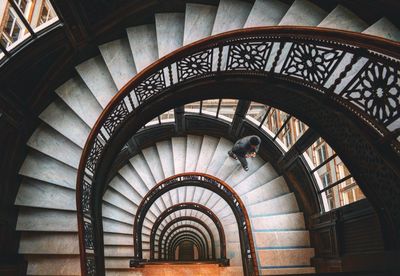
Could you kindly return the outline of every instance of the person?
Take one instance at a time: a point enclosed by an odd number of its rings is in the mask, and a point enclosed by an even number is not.
[[[236,142],[232,148],[228,153],[228,155],[236,160],[239,160],[244,170],[247,171],[249,170],[248,165],[246,158],[254,158],[259,149],[261,142],[261,138],[255,135],[251,135],[253,136],[247,136],[242,138],[237,141]]]

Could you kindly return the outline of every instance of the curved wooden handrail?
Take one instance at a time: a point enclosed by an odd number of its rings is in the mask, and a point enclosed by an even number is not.
[[[372,65],[381,66],[393,71],[395,76],[400,64],[400,43],[377,37],[359,33],[312,27],[292,27],[279,26],[275,27],[266,27],[252,28],[233,31],[209,37],[181,48],[160,59],[146,68],[129,81],[111,100],[96,122],[86,142],[80,161],[77,178],[77,205],[82,273],[86,274],[88,270],[87,256],[93,256],[92,249],[85,250],[85,237],[91,238],[95,237],[92,224],[93,216],[92,196],[94,187],[92,180],[96,173],[96,167],[101,162],[103,149],[108,146],[116,130],[123,128],[124,121],[136,111],[137,105],[146,102],[150,102],[168,88],[176,85],[175,78],[179,83],[178,63],[191,56],[206,51],[211,51],[210,69],[204,75],[217,75],[221,72],[223,59],[224,47],[242,45],[255,42],[276,43],[278,48],[270,70],[252,70],[248,68],[238,71],[225,69],[225,73],[236,73],[241,72],[278,77],[310,87],[320,93],[325,94],[346,108],[368,124],[372,130],[377,132],[382,138],[396,153],[400,155],[400,147],[395,135],[387,128],[388,124],[400,118],[399,110],[400,102],[396,102],[395,111],[390,113],[390,117],[381,117],[373,111],[363,109],[352,101],[336,93],[335,88],[341,83],[343,79],[360,57],[366,58]],[[299,45],[311,45],[328,48],[338,54],[341,62],[344,54],[350,54],[354,57],[329,87],[324,87],[327,79],[322,83],[296,78],[290,75],[283,75],[275,70],[285,44],[292,43]],[[153,85],[151,82],[156,73],[163,81],[162,88],[148,96],[146,92],[152,92]],[[84,219],[86,217],[87,233],[84,233]],[[272,50],[272,43],[268,52],[268,59]],[[192,78],[183,78],[180,83]],[[200,73],[193,78],[204,76]],[[364,66],[358,75],[364,72]],[[86,243],[90,245],[90,241],[86,239]],[[141,92],[134,91],[140,88]]]

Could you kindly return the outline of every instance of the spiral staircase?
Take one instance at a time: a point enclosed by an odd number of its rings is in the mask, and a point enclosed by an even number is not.
[[[258,0],[253,4],[235,0],[221,0],[218,6],[194,4],[187,4],[185,13],[161,13],[155,15],[155,24],[135,26],[126,29],[126,36],[99,46],[100,54],[76,66],[76,76],[69,80],[55,91],[58,96],[40,115],[42,123],[35,131],[27,143],[29,151],[20,171],[22,180],[15,203],[19,208],[17,229],[21,234],[19,252],[28,258],[28,275],[80,275],[75,194],[76,176],[82,149],[94,123],[110,100],[131,78],[153,62],[180,47],[209,36],[236,29],[259,26],[289,25],[314,26],[360,32],[400,41],[400,30],[384,18],[370,26],[344,7],[339,5],[329,13],[307,1],[297,0],[290,6],[283,2],[272,0]],[[172,175],[184,172],[202,172],[218,177],[233,187],[243,200],[250,215],[260,274],[285,274],[310,273],[314,271],[310,264],[310,259],[313,255],[303,217],[293,194],[289,190],[283,178],[277,174],[269,163],[259,158],[251,160],[250,171],[246,173],[226,153],[232,145],[231,141],[218,137],[189,135],[159,142],[131,158],[111,181],[104,196],[102,205],[106,264],[107,275],[119,275],[129,272],[129,259],[134,255],[133,242],[133,223],[137,207],[143,197],[155,184]],[[149,230],[162,210],[172,205],[183,202],[198,202],[212,209],[222,220],[227,238],[227,256],[231,261],[231,267],[232,273],[241,273],[241,262],[239,240],[235,231],[236,223],[224,202],[207,191],[199,188],[179,188],[162,197],[151,210],[151,215],[146,222],[143,240],[145,244],[149,242]],[[181,211],[166,220],[185,214]],[[201,214],[193,212],[195,216],[202,218]]]

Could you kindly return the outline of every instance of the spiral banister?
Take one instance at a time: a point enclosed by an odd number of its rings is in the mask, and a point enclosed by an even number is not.
[[[112,99],[99,117],[88,138],[81,157],[77,180],[77,203],[82,275],[96,275],[96,254],[101,248],[96,242],[95,225],[96,217],[94,213],[93,199],[97,169],[102,161],[104,149],[111,145],[116,134],[141,105],[150,103],[176,86],[193,80],[222,75],[245,75],[275,78],[307,87],[342,106],[363,122],[399,157],[400,147],[398,139],[400,120],[400,43],[372,36],[352,32],[310,27],[262,27],[233,31],[213,36],[185,46],[162,58],[139,73],[120,90]],[[346,77],[348,82],[344,84]]]

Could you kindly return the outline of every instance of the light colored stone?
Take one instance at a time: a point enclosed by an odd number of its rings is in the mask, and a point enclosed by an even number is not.
[[[264,267],[271,266],[310,266],[310,258],[314,256],[314,249],[310,248],[302,248],[300,249],[287,249],[265,250],[258,250],[259,258],[259,265]]]
[[[129,41],[130,46],[133,56],[137,71],[139,72],[152,63],[158,59],[157,39],[155,27],[154,25],[143,25],[139,26],[133,27],[127,29],[127,33]]]
[[[50,275],[54,276],[57,275],[67,275],[71,276],[76,275],[81,275],[80,264],[80,260],[79,256],[45,256],[47,257],[39,256],[35,256],[31,255],[27,257],[28,266],[27,271],[27,275]]]
[[[249,212],[250,216],[265,215],[279,214],[286,213],[293,213],[299,211],[296,199],[293,193],[289,193],[275,198],[252,205],[247,208],[248,212]]]
[[[109,233],[126,234],[133,235],[133,227],[130,225],[112,220],[111,220],[107,218],[103,218],[103,229],[104,233]]]
[[[134,255],[134,247],[132,246],[115,246],[105,245],[104,248],[104,253],[105,257],[111,257],[115,256],[120,257],[133,257]]]
[[[293,4],[292,4],[287,12],[278,25],[281,25],[316,26],[326,17],[327,13],[323,10],[311,2],[307,0],[295,0]]]
[[[76,211],[75,192],[76,191],[52,184],[32,179],[24,178],[21,183],[18,192],[15,202],[15,205],[55,209],[65,210],[69,210]]]
[[[138,206],[142,200],[142,196],[136,192],[136,190],[132,188],[132,186],[123,178],[119,175],[116,175],[110,182],[109,184],[113,189],[117,191],[122,195]]]
[[[199,158],[201,148],[203,137],[201,136],[192,135],[188,135],[187,137],[187,141],[185,167],[185,172],[193,172],[196,170],[196,166]]]
[[[66,137],[77,145],[82,149],[90,132],[90,128],[62,101],[56,98],[38,117],[49,125],[54,129]]]
[[[280,196],[284,194],[289,193],[289,190],[287,185],[283,177],[283,175],[272,180],[267,183],[256,188],[245,194],[241,195],[241,198],[246,205],[249,205],[254,204],[274,198]]]
[[[163,171],[166,178],[171,176],[174,175],[174,165],[172,151],[172,146],[170,140],[165,140],[167,141],[162,141],[157,143],[156,145],[158,153],[158,155],[163,158],[160,158],[160,159]]]
[[[268,182],[272,180],[278,176],[276,172],[270,163],[265,163],[263,166],[244,180],[235,186],[234,187],[235,191],[240,195],[241,195],[250,191],[258,187],[263,184]]]
[[[71,79],[58,88],[56,89],[56,93],[88,126],[92,127],[96,121],[102,111],[102,108],[93,95],[87,87],[80,78],[76,77],[76,78]]]
[[[327,15],[324,19],[318,26],[318,27],[338,29],[357,32],[360,32],[366,29],[368,25],[360,18],[348,9],[341,5],[338,5],[332,12]]]
[[[142,180],[136,171],[133,167],[129,165],[125,165],[124,167],[120,169],[119,173],[124,179],[124,180],[128,182],[133,189],[141,196],[141,198],[145,196],[149,190],[145,183]]]
[[[253,231],[255,230],[259,231],[266,230],[305,230],[305,225],[303,213],[297,213],[287,214],[259,217],[255,217],[251,218],[252,225]]]
[[[137,210],[137,206],[128,199],[123,196],[118,192],[113,190],[114,189],[107,189],[103,197],[103,200],[133,215],[135,215]]]
[[[158,48],[158,53],[160,58],[172,52],[177,49],[183,45],[184,23],[185,15],[182,13],[160,13],[155,15],[156,28]]]
[[[109,72],[104,61],[101,56],[97,56],[82,63],[76,66],[76,70],[102,107],[105,108],[113,96],[117,93],[117,89]]]
[[[160,157],[158,154],[156,147],[149,147],[147,148],[142,150],[142,153],[154,178],[157,183],[162,181],[165,177],[162,168]]]
[[[383,17],[375,23],[362,32],[371,35],[379,36],[384,38],[396,41],[400,41],[400,31],[394,24],[390,22],[387,18]]]
[[[231,176],[233,172],[241,167],[240,163],[236,160],[232,158],[226,158],[223,164],[220,168],[216,174],[216,176],[220,179],[225,180],[230,176]]]
[[[129,224],[133,225],[135,216],[123,210],[105,202],[103,202],[102,207],[102,216],[108,218]]]
[[[243,27],[246,21],[252,7],[251,4],[243,1],[235,0],[220,0],[212,32],[213,35],[224,32],[236,29],[239,29]]]
[[[254,233],[255,245],[258,248],[264,248],[285,247],[306,247],[310,246],[310,240],[308,231],[279,231],[277,232],[258,232]]]
[[[186,45],[211,35],[212,30],[217,10],[217,7],[206,5],[191,3],[187,3],[186,6],[184,28],[184,39],[183,44]]]
[[[174,162],[175,174],[183,173],[185,170],[186,147],[186,138],[184,137],[172,137],[171,139],[172,143],[172,147],[173,153]]]
[[[72,189],[75,189],[76,185],[76,176],[77,170],[55,159],[34,150],[30,150],[23,164],[20,169],[19,174],[32,178]]]
[[[37,232],[24,232],[21,236],[19,247],[19,254],[61,254],[66,255],[79,254],[79,241],[77,233],[55,233],[43,232],[45,233]]]
[[[255,172],[262,167],[265,163],[261,158],[257,156],[258,157],[254,158],[248,159],[249,171],[245,172],[238,160],[239,165],[225,180],[226,183],[233,187],[235,186],[249,177]]]
[[[105,260],[105,265],[106,269],[113,269],[111,268],[120,269],[127,268],[131,267],[129,265],[131,257],[123,257],[115,258],[117,257],[109,258],[106,257]],[[123,276],[125,272],[127,276],[128,275],[136,275],[136,273],[134,270],[130,269],[130,270],[125,271],[121,271],[115,272],[119,274],[111,274],[112,275],[121,275],[121,274],[118,273],[122,273]],[[110,275],[110,273],[107,270],[106,275]]]
[[[28,141],[27,145],[39,151],[64,163],[74,168],[78,168],[79,163],[82,150],[76,145],[66,138],[54,130],[47,126],[41,123],[36,129]]]
[[[295,267],[293,268],[279,268],[261,269],[260,271],[262,275],[283,275],[302,274],[310,274],[315,273],[315,268],[313,267]]]
[[[110,73],[117,88],[120,89],[132,78],[137,74],[131,50],[127,38],[123,38],[116,40],[112,41],[99,46],[100,51]]]
[[[53,210],[34,208],[22,208],[19,212],[16,230],[19,231],[41,231],[64,232],[77,232],[77,223],[76,212],[60,210]]]
[[[217,147],[211,160],[207,168],[206,173],[208,174],[215,175],[222,166],[224,162],[228,158],[228,152],[232,147],[232,143],[226,139],[224,138],[220,138]]]
[[[289,5],[278,0],[256,0],[248,17],[245,24],[244,28],[263,26],[273,26],[278,25],[282,18],[285,14],[289,8]]]
[[[202,143],[199,158],[197,163],[196,170],[198,172],[206,172],[208,166],[211,161],[212,158],[217,147],[219,140],[217,138],[206,135],[204,135]]]
[[[116,234],[112,233],[104,233],[104,244],[107,245],[133,245],[133,235]]]

